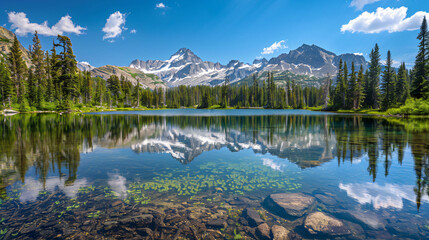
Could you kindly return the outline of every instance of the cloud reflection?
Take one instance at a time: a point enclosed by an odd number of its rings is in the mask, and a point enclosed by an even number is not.
[[[123,199],[127,198],[127,191],[126,182],[126,178],[120,175],[115,173],[116,174],[108,174],[109,178],[108,180],[108,184],[111,188],[115,195],[121,199]]]
[[[28,178],[25,182],[25,184],[22,189],[19,199],[22,203],[23,202],[35,201],[41,191],[53,192],[58,189],[64,192],[66,196],[70,198],[74,198],[78,192],[79,188],[84,187],[88,185],[86,178],[76,180],[73,184],[66,184],[66,180],[63,178],[56,177],[54,178],[50,178],[46,180],[45,185],[39,181],[33,178]]]
[[[344,184],[340,183],[339,188],[347,192],[348,196],[356,200],[361,204],[372,204],[375,209],[386,208],[393,207],[391,208],[402,209],[403,207],[403,199],[416,203],[415,194],[412,185],[385,184],[384,186],[374,183],[366,182],[368,183],[354,183]],[[429,203],[429,196],[425,196],[420,201]]]

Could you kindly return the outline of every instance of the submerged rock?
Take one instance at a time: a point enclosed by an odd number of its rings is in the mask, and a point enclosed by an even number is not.
[[[222,219],[218,219],[214,220],[210,220],[206,225],[209,229],[210,228],[218,229],[225,228],[227,225],[226,221]]]
[[[265,223],[261,224],[256,228],[256,235],[262,240],[267,240],[271,239],[270,234],[270,227]]]
[[[247,220],[249,224],[251,227],[255,227],[265,222],[261,219],[261,218],[259,214],[256,210],[250,208],[246,208],[243,212],[243,214]]]
[[[310,234],[315,234],[330,235],[335,236],[352,234],[351,233],[350,229],[340,220],[333,217],[327,215],[321,212],[314,212],[307,216],[304,223],[304,227],[307,229]]]
[[[274,225],[271,230],[273,236],[273,240],[287,240],[289,239],[289,235],[290,231],[283,227],[279,225]]]
[[[314,205],[315,201],[314,197],[300,193],[281,193],[277,194],[272,194],[267,197],[264,201],[264,205],[270,210],[283,217],[290,217],[288,216],[296,217],[300,217],[304,215],[308,210],[310,208]]]
[[[350,210],[346,211],[342,211],[335,214],[342,218],[352,221],[357,222],[373,229],[385,229],[386,221],[382,219],[376,214],[372,212],[368,211],[355,210],[351,211]]]
[[[120,222],[123,223],[130,223],[134,222],[135,223],[139,223],[144,225],[152,223],[154,216],[150,214],[142,214],[140,215],[127,217],[120,219]]]
[[[326,205],[336,205],[337,203],[337,201],[332,197],[325,195],[320,194],[316,194],[315,197],[322,203]]]

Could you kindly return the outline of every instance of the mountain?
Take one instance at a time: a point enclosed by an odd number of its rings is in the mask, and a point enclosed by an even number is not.
[[[340,59],[346,62],[349,67],[350,67],[353,61],[357,67],[358,66],[363,65],[366,70],[367,66],[367,63],[365,59],[362,55],[354,54],[344,54],[338,55],[315,45],[311,45],[303,44],[302,46],[287,53],[282,54],[269,60],[268,64],[265,68],[266,70],[277,71],[289,71],[296,74],[320,77],[326,77],[327,75],[334,76],[337,72]]]
[[[143,72],[133,68],[125,67],[121,67],[109,65],[108,65],[92,69],[90,72],[92,77],[99,77],[105,80],[107,80],[111,75],[115,75],[119,77],[123,76],[130,81],[133,85],[137,85],[137,80],[139,80],[141,87],[154,89],[155,88],[164,88],[166,87],[165,83],[161,80],[156,75],[143,73]]]
[[[137,60],[132,61],[129,67],[137,69],[143,72],[157,75],[170,86],[187,85],[217,85],[223,83],[227,77],[232,84],[245,78],[254,73],[259,73],[268,71],[283,72],[289,72],[298,75],[304,75],[308,77],[323,78],[329,75],[334,77],[338,69],[339,60],[343,59],[350,67],[352,62],[359,66],[361,64],[367,69],[367,63],[364,57],[358,54],[344,54],[338,55],[315,45],[311,45],[303,44],[301,47],[268,60],[264,58],[260,59],[255,59],[252,64],[243,63],[237,60],[231,60],[227,65],[223,65],[217,62],[204,61],[190,50],[185,48],[181,49],[172,55],[169,59],[164,61],[160,60]]]
[[[90,71],[96,67],[91,66],[88,62],[79,62],[78,60],[77,64],[77,68],[82,71]]]
[[[11,31],[10,31],[5,28],[0,26],[0,56],[5,57],[9,54],[11,48],[14,40],[15,34]],[[23,54],[23,58],[27,65],[28,66],[32,65],[31,64],[30,56],[30,52],[26,49],[20,44],[20,48]]]
[[[146,73],[156,74],[170,86],[187,85],[197,85],[201,84],[210,85],[216,85],[222,83],[227,76],[231,82],[239,80],[261,69],[262,64],[247,64],[234,60],[230,61],[226,66],[219,63],[215,63],[203,60],[194,54],[190,49],[182,48],[165,61],[159,60],[149,60],[145,61],[141,60],[135,60],[131,62],[130,67],[140,70]]]

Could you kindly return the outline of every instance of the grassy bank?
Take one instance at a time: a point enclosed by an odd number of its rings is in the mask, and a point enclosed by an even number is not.
[[[408,99],[404,105],[394,108],[389,109],[385,111],[369,109],[351,110],[345,110],[327,111],[328,112],[350,114],[362,114],[389,117],[429,117],[429,101],[421,99]],[[86,106],[82,104],[75,104],[70,110],[59,110],[54,103],[46,103],[38,108],[26,106],[24,109],[17,104],[12,105],[11,108],[6,108],[23,113],[33,113],[56,112],[62,113],[66,112],[71,113],[75,112],[84,113],[94,112],[115,111],[133,111],[158,110],[173,109],[168,107],[156,108],[141,107],[137,108],[131,107],[117,107],[111,108],[107,105],[99,106]],[[254,108],[223,107],[219,105],[213,105],[205,109],[218,110],[249,109],[265,109],[261,107]],[[305,110],[316,111],[326,111],[323,106],[316,107],[306,107]],[[188,109],[197,109],[197,105],[193,107],[189,107]],[[4,113],[1,110],[0,113]]]

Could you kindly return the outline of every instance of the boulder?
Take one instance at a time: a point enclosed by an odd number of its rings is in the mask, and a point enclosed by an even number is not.
[[[256,228],[256,235],[257,235],[259,239],[263,240],[267,240],[271,239],[270,234],[270,227],[265,223],[261,224]]]
[[[246,208],[243,212],[243,216],[247,219],[248,222],[251,227],[255,227],[265,222],[261,219],[261,218],[259,214],[256,210],[250,208]]]
[[[336,236],[352,234],[351,233],[350,229],[340,220],[321,212],[315,212],[308,215],[304,222],[304,226],[310,234],[316,235],[316,234]]]
[[[313,206],[315,202],[315,198],[311,196],[300,193],[281,193],[277,194],[272,194],[267,197],[264,201],[264,205],[270,210],[282,217],[286,218],[291,216],[296,218],[302,216]]]
[[[289,238],[289,233],[291,232],[285,228],[279,225],[274,225],[271,230],[273,236],[273,240],[288,240]]]

